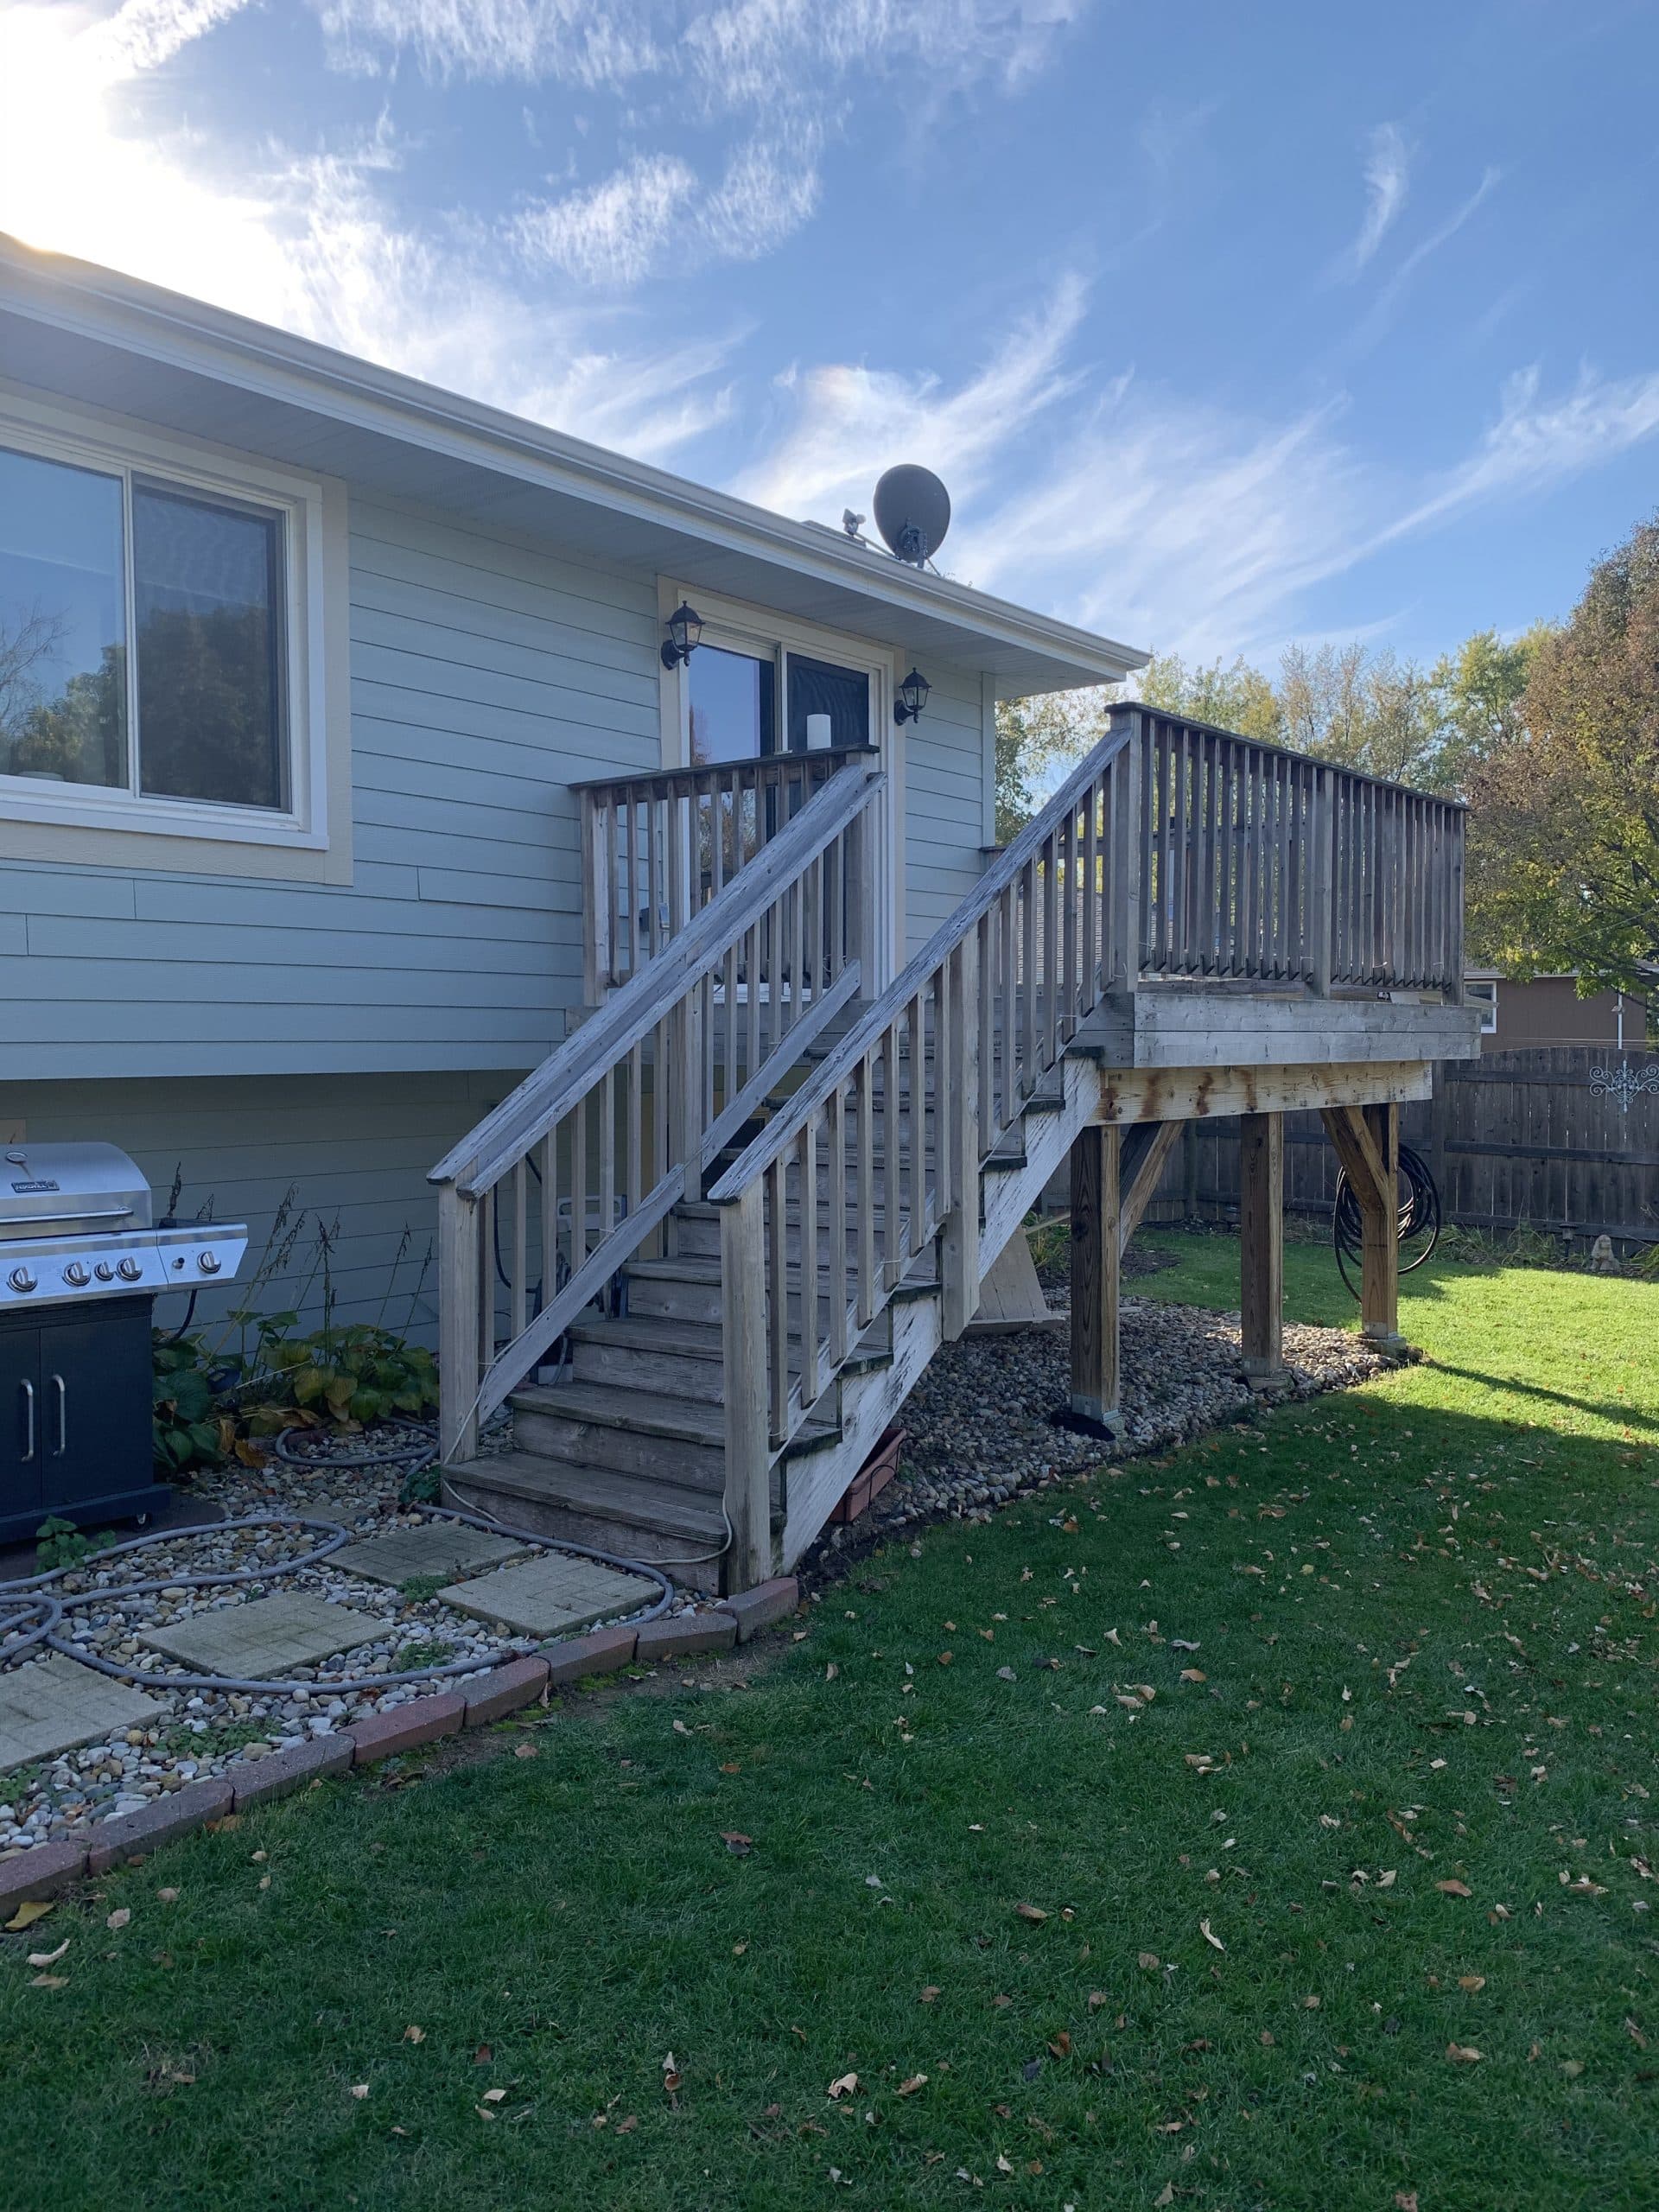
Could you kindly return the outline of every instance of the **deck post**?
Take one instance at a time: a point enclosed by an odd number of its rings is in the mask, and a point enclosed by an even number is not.
[[[1240,1143],[1241,1313],[1243,1373],[1252,1389],[1270,1388],[1286,1377],[1282,1351],[1284,1143],[1282,1113],[1245,1113],[1239,1117]]]
[[[768,1579],[772,1571],[766,1267],[765,1205],[767,1179],[762,1176],[721,1209],[721,1236],[725,1468],[724,1506],[733,1532],[721,1573],[722,1594],[732,1595]],[[775,1295],[787,1296],[781,1272],[775,1283]]]
[[[1143,716],[1135,709],[1114,711],[1113,730],[1127,725],[1131,734],[1115,771],[1111,785],[1113,801],[1108,866],[1109,956],[1103,963],[1103,987],[1111,992],[1134,992],[1138,980],[1141,957],[1141,868],[1142,810],[1146,802],[1142,788]]]
[[[451,1182],[439,1186],[439,1287],[440,1460],[449,1466],[477,1458],[479,1434],[476,1400],[481,1377],[480,1238],[478,1202]]]
[[[947,979],[950,1061],[944,1092],[950,1145],[950,1185],[954,1203],[944,1226],[942,1262],[944,1336],[954,1342],[972,1319],[980,1304],[980,1089],[979,934],[975,928],[968,931],[951,958]]]
[[[1081,1130],[1071,1147],[1071,1299],[1070,1409],[1073,1416],[1116,1434],[1124,1426],[1119,1407],[1120,1167],[1121,1135],[1116,1124],[1094,1124]]]
[[[1360,1207],[1362,1220],[1361,1322],[1363,1337],[1376,1348],[1396,1355],[1408,1349],[1398,1329],[1398,1197],[1399,1107],[1391,1102],[1364,1105],[1321,1108],[1321,1116]]]

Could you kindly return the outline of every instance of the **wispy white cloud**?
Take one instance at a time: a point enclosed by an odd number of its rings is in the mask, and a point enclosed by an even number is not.
[[[1370,261],[1405,207],[1409,184],[1409,153],[1401,126],[1392,122],[1377,126],[1370,136],[1364,168],[1367,202],[1363,221],[1347,257],[1351,273],[1357,274]]]
[[[1405,255],[1378,290],[1344,353],[1346,358],[1364,351],[1382,335],[1393,321],[1400,302],[1421,267],[1461,232],[1502,181],[1502,171],[1489,166],[1476,188],[1442,221]]]
[[[696,176],[686,162],[671,155],[638,157],[599,184],[524,213],[512,227],[519,248],[532,260],[553,264],[584,281],[624,285],[634,283],[650,272],[686,204],[696,190]]]
[[[896,459],[912,459],[950,474],[959,494],[988,480],[995,463],[1020,432],[1081,386],[1081,372],[1062,365],[1086,304],[1083,284],[1068,276],[1031,318],[1016,324],[983,366],[953,391],[934,373],[874,369],[865,365],[825,364],[790,370],[779,381],[790,423],[772,451],[742,472],[736,487],[742,495],[788,514],[834,516],[846,503],[865,506],[874,474]]]
[[[226,17],[230,0],[134,0],[111,18],[57,7],[14,7],[0,14],[0,229],[237,310],[645,457],[666,457],[727,415],[727,343],[716,338],[649,345],[627,315],[534,296],[492,263],[475,232],[454,223],[411,226],[395,213],[404,150],[386,123],[323,155],[300,156],[278,145],[241,143],[230,156],[189,132],[130,129],[131,96],[156,64]]]

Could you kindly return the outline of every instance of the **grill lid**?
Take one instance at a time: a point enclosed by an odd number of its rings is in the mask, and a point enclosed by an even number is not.
[[[116,1232],[150,1226],[151,1202],[149,1183],[129,1156],[111,1144],[89,1141],[12,1145],[0,1154],[0,1238],[36,1236],[45,1232]]]

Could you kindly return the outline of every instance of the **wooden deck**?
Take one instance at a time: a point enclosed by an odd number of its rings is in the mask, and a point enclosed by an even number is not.
[[[1375,1341],[1397,1347],[1393,1192],[1400,1104],[1429,1095],[1433,1062],[1477,1053],[1478,1010],[1462,1006],[1462,816],[1455,806],[1138,709],[1122,712],[1112,732],[892,985],[872,994],[868,810],[881,780],[861,755],[795,796],[747,803],[696,779],[650,796],[645,844],[607,830],[590,843],[595,989],[621,979],[593,1020],[442,1165],[444,1448],[448,1479],[461,1503],[510,1498],[519,1519],[741,1588],[799,1557],[936,1350],[973,1319],[982,1281],[1055,1173],[1070,1163],[1073,1193],[1072,1410],[1110,1429],[1116,1416],[1118,1260],[1184,1121],[1243,1116],[1242,1282],[1246,1371],[1267,1383],[1280,1371],[1284,1112],[1318,1108],[1359,1198],[1365,1224],[1362,1320]],[[641,866],[672,895],[652,906],[649,957],[614,956],[613,917],[634,912]],[[511,1400],[520,1448],[485,1462],[475,1456],[479,1418]],[[633,821],[600,793],[592,823]]]

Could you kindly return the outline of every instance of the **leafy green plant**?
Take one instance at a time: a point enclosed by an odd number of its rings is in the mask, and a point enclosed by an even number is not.
[[[455,1647],[451,1643],[435,1638],[412,1642],[397,1655],[397,1671],[409,1671],[443,1665],[454,1656]]]
[[[397,1415],[418,1420],[435,1411],[438,1402],[437,1369],[433,1353],[377,1325],[363,1323],[326,1327],[303,1338],[282,1333],[294,1315],[270,1316],[259,1325],[259,1360],[270,1382],[265,1402],[251,1410],[246,1420],[251,1434],[270,1434],[293,1424],[296,1412],[308,1422],[329,1422],[352,1430]]]
[[[439,1502],[442,1492],[442,1475],[435,1463],[413,1469],[405,1478],[400,1488],[400,1503],[405,1507]]]
[[[158,1468],[172,1478],[222,1464],[229,1442],[228,1425],[217,1410],[206,1349],[200,1336],[175,1338],[156,1331],[153,1335],[152,1421],[154,1460]]]
[[[41,1573],[75,1568],[92,1555],[119,1541],[113,1531],[106,1530],[92,1536],[79,1530],[71,1521],[52,1515],[37,1529],[37,1568]]]
[[[416,1605],[430,1601],[450,1579],[442,1575],[428,1573],[412,1576],[399,1586],[399,1594],[408,1605]]]

